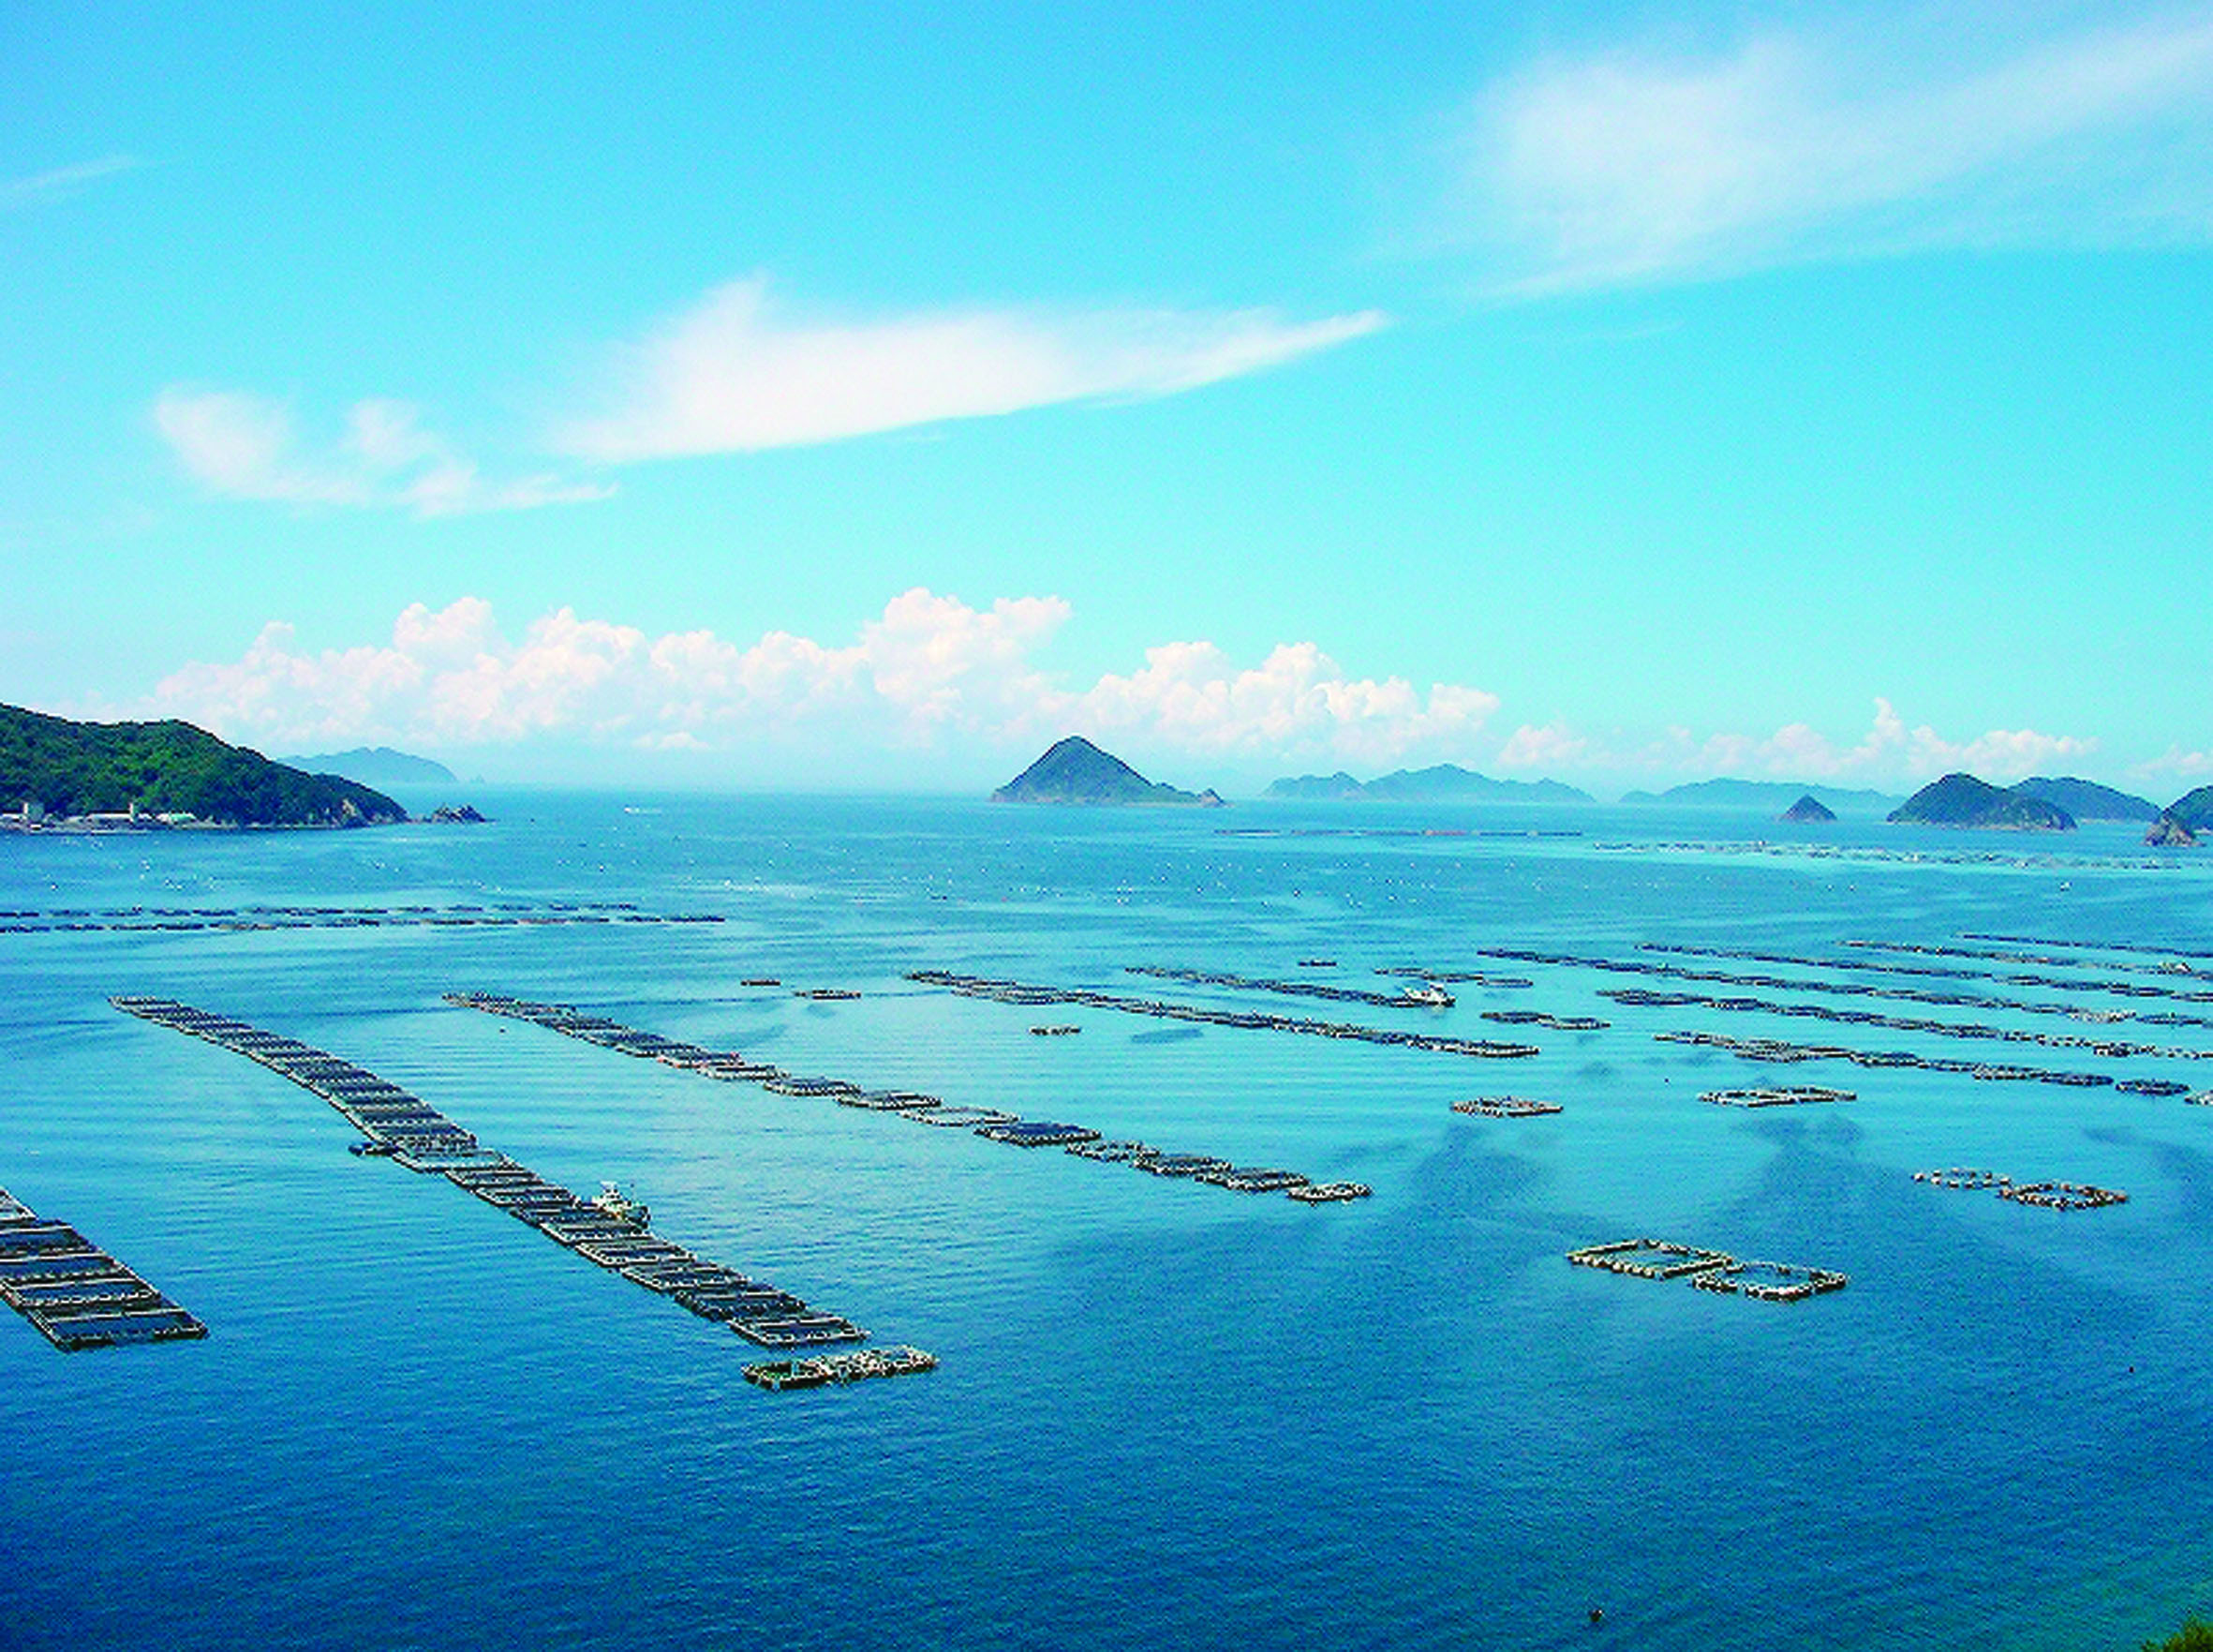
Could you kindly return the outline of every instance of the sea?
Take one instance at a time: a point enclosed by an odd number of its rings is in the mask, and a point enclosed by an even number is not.
[[[1656,1034],[1698,1031],[2010,1062],[2213,1088],[2213,1008],[2182,998],[2213,974],[2213,851],[2151,851],[2117,824],[2056,838],[1647,808],[1240,804],[1220,811],[1023,809],[950,798],[615,796],[513,790],[476,796],[492,823],[339,831],[0,837],[0,1188],[78,1228],[205,1321],[205,1340],[63,1353],[0,1311],[0,1646],[29,1648],[2132,1648],[2213,1605],[2213,1108],[2163,1096],[1826,1059],[1778,1066]],[[612,1179],[650,1204],[655,1231],[940,1360],[926,1375],[772,1393],[741,1376],[767,1354],[430,1175],[348,1152],[357,1134],[322,1100],[240,1056],[111,1008],[123,993],[169,995],[372,1067],[542,1175],[587,1192]],[[701,1076],[444,1002],[466,990],[554,1001],[762,1062],[1371,1188],[1364,1199],[1307,1206]],[[908,977],[928,970],[1539,1047],[1522,1060],[956,993]],[[1843,1290],[1775,1302],[1569,1265],[1569,1250],[1641,1236],[1847,1274]],[[1406,968],[1528,981],[1456,983],[1450,1007],[1377,1005],[1130,974],[1134,965],[1395,992]],[[2144,1043],[2153,1054],[1971,1040],[1783,1015],[1781,1002]],[[1958,1166],[2126,1191],[2127,1203],[2057,1212],[1914,1179]],[[1781,1082],[1847,1087],[1854,1100],[1752,1109],[1702,1103],[1705,1091]],[[1601,968],[1652,962],[1817,984],[1787,992]],[[1839,995],[1849,982],[1999,998],[1999,1007]],[[1469,1117],[1453,1102],[1507,1093],[1557,1104],[1537,1118]],[[1757,1000],[1769,1007],[1619,1004],[1623,987]],[[1515,1009],[1607,1023],[1572,1031],[1484,1019]]]

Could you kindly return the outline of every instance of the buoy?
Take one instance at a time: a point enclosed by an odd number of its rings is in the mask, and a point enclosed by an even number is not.
[[[1604,1612],[1602,1607],[1595,1605],[1589,1609],[1588,1617],[1590,1623],[1594,1625],[1600,1623],[1604,1617]]]

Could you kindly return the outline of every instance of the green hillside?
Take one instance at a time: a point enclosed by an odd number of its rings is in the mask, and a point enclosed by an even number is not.
[[[1953,773],[1923,788],[1888,817],[1890,822],[1974,828],[2025,830],[2073,830],[2076,823],[2063,809],[2043,799],[2000,789],[1963,773]]]
[[[31,802],[51,817],[126,812],[134,807],[142,814],[188,813],[201,820],[238,826],[352,826],[404,821],[408,814],[394,800],[364,785],[331,776],[315,776],[228,743],[185,722],[84,723],[0,705],[0,810],[14,813]]]
[[[2162,813],[2193,832],[2201,832],[2213,827],[2213,786],[2202,786],[2193,790],[2168,806]]]

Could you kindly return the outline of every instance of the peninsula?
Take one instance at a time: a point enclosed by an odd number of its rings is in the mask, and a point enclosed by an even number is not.
[[[54,826],[147,828],[185,825],[237,826],[346,826],[404,822],[408,812],[387,796],[349,780],[309,774],[235,746],[184,721],[104,723],[76,722],[9,706],[0,707],[0,817],[18,829]]]
[[[2039,797],[1996,787],[1965,773],[1953,773],[1923,788],[1887,817],[1888,822],[1970,828],[2049,831],[2075,830],[2076,822],[2064,809]]]
[[[1575,803],[1590,804],[1596,799],[1579,789],[1548,779],[1532,781],[1501,781],[1448,762],[1418,770],[1401,769],[1362,783],[1343,770],[1329,776],[1306,775],[1274,781],[1263,795],[1267,799],[1291,801],[1358,801]]]
[[[1070,736],[1057,742],[1012,781],[990,794],[993,802],[1131,806],[1222,807],[1223,800],[1211,788],[1196,794],[1150,781],[1121,761],[1079,736]]]

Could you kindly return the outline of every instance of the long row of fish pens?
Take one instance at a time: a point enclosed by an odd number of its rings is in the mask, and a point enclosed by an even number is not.
[[[1617,1003],[1639,1006],[1703,1008],[1729,1013],[1758,1013],[1969,1040],[2034,1045],[2041,1048],[2081,1049],[2106,1059],[2213,1060],[2213,1050],[2161,1047],[2083,1034],[2065,1034],[2000,1028],[1983,1023],[1952,1023],[1916,1017],[1893,1017],[1870,1011],[1840,1009],[1822,1005],[1785,1004],[1770,1000],[1621,988],[1600,994]]]
[[[1317,982],[1246,976],[1231,974],[1157,965],[1125,965],[1129,974],[1192,984],[1366,1005],[1379,1007],[1410,1008],[1430,1007],[1405,991],[1389,992],[1333,986]]]
[[[2129,1196],[2120,1190],[2057,1180],[2019,1183],[2008,1175],[1985,1169],[1953,1168],[1944,1169],[1914,1171],[1912,1180],[1938,1188],[1955,1190],[1994,1191],[1999,1198],[2027,1206],[2064,1211],[2100,1208],[2127,1202]]]
[[[1861,1050],[1834,1045],[1810,1045],[1765,1037],[1742,1038],[1709,1031],[1671,1030],[1654,1034],[1655,1041],[1719,1049],[1745,1060],[1769,1064],[1792,1064],[1809,1061],[1841,1060],[1870,1068],[1897,1068],[1964,1074],[1982,1080],[2033,1081],[2079,1088],[2108,1087],[2142,1094],[2170,1094],[2186,1088],[2168,1080],[2147,1079],[2117,1080],[2106,1074],[2074,1072],[1938,1057],[1925,1057],[1908,1051]]]
[[[2142,982],[2059,976],[1923,963],[1905,963],[1864,958],[1817,958],[1744,948],[1646,942],[1638,946],[1642,951],[1898,976],[1959,980],[1983,980],[2062,990],[2213,1004],[2213,992],[2187,990]],[[2072,957],[1871,939],[1846,939],[1841,945],[1858,950],[2117,973],[2196,978],[2196,972],[2183,962],[2145,963],[2084,960]]]
[[[1762,1301],[1793,1302],[1841,1289],[1849,1283],[1848,1275],[1834,1271],[1771,1261],[1742,1260],[1727,1253],[1672,1242],[1639,1238],[1580,1248],[1567,1254],[1569,1263],[1652,1280],[1688,1279],[1694,1287],[1724,1294],[1737,1294]]]
[[[1533,953],[1516,949],[1496,954],[1553,965],[1587,968],[1611,973],[1769,990],[1804,991],[1974,1009],[1992,1009],[2105,1023],[2139,1019],[2131,1010],[2087,1007],[2074,1004],[2027,1001],[1980,993],[1882,986],[1862,981],[1809,979],[1703,969],[1650,961]],[[1805,1005],[1787,1012],[1900,1025],[1863,1012],[1828,1011]],[[2161,1018],[2160,1024],[2206,1024],[2199,1017]],[[2045,983],[2066,990],[2074,984],[2056,981]],[[1803,960],[1810,967],[1828,967],[1816,960]],[[2152,1053],[2150,1046],[2136,1052]]]
[[[1307,1019],[1254,1011],[1229,1011],[1078,989],[1058,988],[931,969],[909,973],[909,980],[945,988],[960,995],[1027,1006],[1072,1005],[1182,1021],[1364,1041],[1416,1049],[1484,1058],[1527,1058],[1540,1054],[1538,1046]]]
[[[123,931],[228,932],[393,927],[491,927],[629,924],[714,924],[725,921],[719,914],[648,914],[624,903],[555,903],[545,906],[412,906],[205,908],[201,909],[129,907],[101,910],[0,911],[0,933]]]
[[[2162,945],[2133,942],[2097,942],[1967,931],[1964,939],[2005,945],[2107,950],[2159,957],[2164,960],[2213,959],[2213,952]],[[2178,961],[2171,961],[2162,967],[2164,973],[2191,973],[2188,966]]]
[[[1592,846],[1599,852],[1633,855],[1704,854],[1721,856],[1749,856],[1854,864],[1997,868],[2033,871],[2084,871],[2108,873],[2120,871],[2175,871],[2180,862],[2150,856],[2131,859],[2055,854],[2016,854],[1995,850],[1896,850],[1876,847],[1753,840],[1725,841],[1596,841]]]
[[[323,1098],[366,1138],[364,1151],[424,1174],[438,1174],[584,1257],[763,1347],[788,1348],[862,1341],[867,1333],[840,1316],[816,1310],[795,1295],[704,1258],[652,1232],[643,1222],[543,1178],[525,1165],[482,1147],[475,1136],[418,1098],[352,1062],[239,1020],[159,997],[122,996],[110,1000],[117,1009],[243,1054]]]
[[[202,1338],[207,1334],[206,1325],[67,1224],[42,1217],[0,1188],[0,1298],[24,1317],[55,1347],[65,1351],[137,1343]]]
[[[910,1090],[870,1089],[837,1077],[795,1077],[772,1064],[750,1061],[739,1052],[712,1050],[621,1023],[568,1005],[542,1003],[482,991],[454,991],[444,995],[447,1004],[531,1023],[597,1046],[719,1079],[759,1082],[771,1094],[830,1099],[844,1105],[942,1127],[963,1128],[996,1143],[1029,1148],[1057,1146],[1080,1156],[1127,1164],[1156,1175],[1191,1179],[1241,1192],[1284,1192],[1304,1203],[1334,1202],[1367,1196],[1367,1186],[1347,1183],[1316,1183],[1296,1171],[1240,1167],[1208,1155],[1168,1153],[1141,1143],[1106,1141],[1099,1131],[1081,1124],[1026,1119],[998,1109],[949,1107],[936,1096]]]

